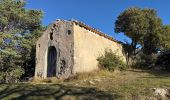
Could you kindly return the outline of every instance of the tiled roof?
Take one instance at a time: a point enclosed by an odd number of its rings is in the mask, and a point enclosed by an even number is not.
[[[84,28],[99,35],[100,36],[101,36],[109,40],[120,43],[122,42],[116,40],[110,36],[107,35],[100,31],[85,24],[79,21],[75,20],[70,20],[73,22],[77,25],[79,25],[79,26]]]

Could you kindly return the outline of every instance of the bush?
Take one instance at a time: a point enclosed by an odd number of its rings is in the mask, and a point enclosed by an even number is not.
[[[170,49],[162,51],[158,57],[155,65],[158,66],[160,66],[161,69],[170,70]]]
[[[19,66],[17,66],[10,69],[6,69],[8,70],[4,72],[2,71],[1,70],[0,77],[0,81],[1,79],[0,83],[14,83],[18,82],[20,78],[24,73],[24,69]]]
[[[134,67],[136,68],[149,69],[153,67],[154,65],[155,67],[156,58],[157,60],[157,55],[155,54],[148,55],[144,54],[142,52],[136,56],[135,63]]]
[[[121,60],[122,59],[110,50],[107,51],[105,51],[105,54],[99,57],[97,58],[99,59],[97,59],[99,63],[99,67],[103,68],[101,69],[106,69],[110,71],[112,71],[116,69],[123,70],[127,69],[126,68],[126,64]]]

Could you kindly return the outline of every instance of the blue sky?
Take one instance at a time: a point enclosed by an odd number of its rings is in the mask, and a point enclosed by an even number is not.
[[[31,9],[36,9],[43,10],[44,12],[44,17],[42,21],[44,25],[48,25],[57,19],[63,19],[68,20],[72,19],[72,18],[83,22],[93,27],[98,29],[107,34],[120,41],[125,41],[123,40],[128,39],[122,34],[116,34],[114,31],[114,23],[118,15],[126,9],[130,7],[150,8],[155,8],[153,9],[157,10],[158,16],[162,18],[164,24],[170,24],[170,0],[26,0],[27,2],[26,8]]]

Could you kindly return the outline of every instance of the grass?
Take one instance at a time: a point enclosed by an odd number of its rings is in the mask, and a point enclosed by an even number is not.
[[[141,100],[146,99],[150,97],[154,98],[152,88],[164,88],[169,89],[170,85],[170,74],[167,72],[144,71],[142,70],[129,70],[127,71],[120,72],[118,71],[114,72],[102,71],[91,73],[84,73],[63,81],[55,79],[55,78],[45,80],[41,80],[28,83],[8,84],[1,84],[0,87],[0,99],[5,100],[11,100],[9,99],[16,100],[20,99],[33,100],[41,99],[56,100],[80,100],[84,99],[97,100],[116,100]]]

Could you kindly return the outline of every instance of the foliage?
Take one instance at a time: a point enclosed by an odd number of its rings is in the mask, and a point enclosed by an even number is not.
[[[137,48],[137,46],[142,38],[143,35],[147,33],[146,32],[148,26],[148,22],[146,18],[145,19],[145,14],[143,12],[140,8],[130,8],[126,10],[118,16],[118,18],[115,23],[115,32],[118,33],[122,32],[132,40],[132,41],[130,45],[130,49],[131,47],[132,49],[129,53],[131,57],[134,56],[135,56],[135,52]]]
[[[154,67],[155,65],[156,60],[157,58],[157,54],[147,55],[141,52],[136,56],[135,65],[132,67],[144,69],[149,69]]]
[[[111,71],[117,69],[123,70],[126,69],[126,64],[122,61],[121,57],[120,57],[114,53],[110,50],[106,51],[108,50],[106,50],[104,55],[103,55],[99,57],[98,57],[97,61],[98,59],[99,65],[100,67]]]
[[[170,41],[170,40],[167,36],[166,38],[167,34],[169,37],[170,33],[170,28],[167,26],[163,26],[162,21],[157,15],[156,11],[154,9],[150,9],[144,8],[146,9],[134,8],[129,8],[119,15],[118,18],[115,23],[115,32],[119,33],[122,32],[132,40],[133,41],[129,44],[126,43],[125,46],[128,53],[128,58],[132,57],[132,60],[135,60],[135,57],[138,52],[135,50],[139,50],[139,48],[141,49],[144,54],[152,56],[152,54],[156,54],[161,48],[169,45]],[[128,46],[128,50],[127,48]]]
[[[166,50],[166,49],[170,48],[170,25],[165,25],[163,26],[162,27],[162,34],[159,34],[159,37],[161,38],[159,38],[161,42],[162,49]]]
[[[143,39],[141,41],[142,49],[144,54],[149,55],[151,55],[157,53],[161,46],[161,42],[163,41],[160,41],[161,36],[163,35],[162,30],[163,25],[162,24],[162,20],[158,17],[156,12],[155,10],[145,9],[144,9],[145,17],[147,19],[148,25],[146,33],[143,37]]]
[[[162,51],[158,57],[156,62],[156,66],[160,66],[162,70],[163,69],[170,70],[170,49],[169,49]]]
[[[1,81],[0,82],[3,83],[7,83],[18,82],[20,77],[24,74],[24,69],[22,67],[18,66],[15,67],[10,69],[9,67],[5,72],[1,72],[0,75],[0,79]]]
[[[35,67],[31,65],[35,62],[34,58],[35,54],[32,52],[35,52],[35,43],[36,39],[40,36],[40,33],[43,28],[41,25],[42,11],[36,10],[28,10],[24,8],[25,4],[26,3],[21,1],[15,0],[1,0],[0,3],[0,67],[0,71],[1,75],[6,76],[10,76],[10,78],[14,78],[12,77],[19,78],[25,72],[23,71],[27,72],[31,67]],[[3,79],[6,81],[7,79],[8,78]]]

